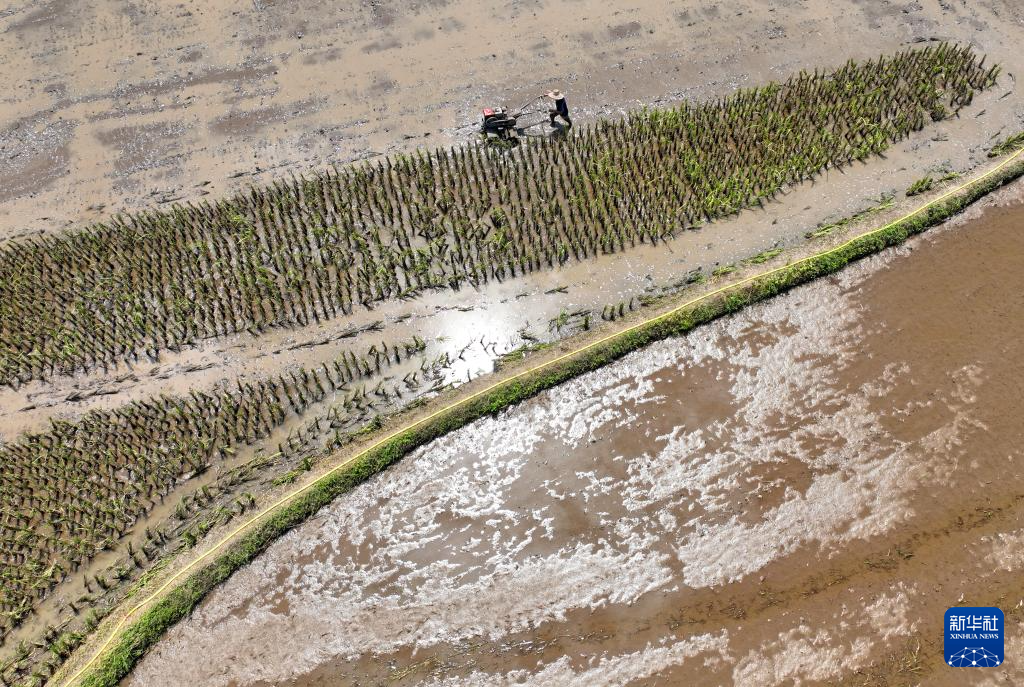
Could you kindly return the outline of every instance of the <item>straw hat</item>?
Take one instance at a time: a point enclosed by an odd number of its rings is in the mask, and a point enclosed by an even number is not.
[[[557,100],[562,99],[564,96],[560,90],[553,90],[549,92],[548,91],[547,96],[552,99]]]

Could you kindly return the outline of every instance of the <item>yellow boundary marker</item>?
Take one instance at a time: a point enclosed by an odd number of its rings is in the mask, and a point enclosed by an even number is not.
[[[441,408],[395,431],[360,451],[304,485],[284,495],[245,521],[168,579],[152,593],[128,611],[112,629],[109,636],[90,659],[84,664],[64,683],[63,687],[71,687],[96,661],[110,646],[130,617],[154,601],[174,583],[222,548],[239,534],[267,515],[311,488],[324,479],[344,469],[360,458],[404,433],[416,428],[443,414],[468,403],[510,382],[555,365],[567,359],[651,324],[670,317],[693,305],[717,295],[765,277],[843,250],[855,242],[879,233],[907,220],[934,205],[990,176],[1006,166],[1024,152],[1021,148],[998,165],[975,178],[952,189],[901,217],[882,226],[857,235],[837,246],[783,265],[736,281],[685,302],[665,312],[608,335],[557,357],[524,370]]]

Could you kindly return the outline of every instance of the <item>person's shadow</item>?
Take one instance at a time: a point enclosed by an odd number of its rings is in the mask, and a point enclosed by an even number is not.
[[[527,128],[517,129],[517,135],[522,138],[561,138],[566,136],[571,128],[570,126],[561,122],[556,122],[552,125],[546,123],[540,126],[528,127]]]

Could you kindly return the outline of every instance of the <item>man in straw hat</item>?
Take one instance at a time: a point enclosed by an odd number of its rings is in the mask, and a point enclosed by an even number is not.
[[[557,90],[553,90],[547,93],[547,96],[554,101],[554,109],[549,109],[549,114],[551,126],[556,126],[555,121],[556,117],[561,117],[569,127],[573,126],[570,118],[568,108],[564,94]]]

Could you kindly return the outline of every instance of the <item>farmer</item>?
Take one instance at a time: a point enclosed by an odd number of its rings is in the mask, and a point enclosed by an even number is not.
[[[569,127],[573,126],[570,118],[568,108],[564,94],[557,89],[547,93],[547,96],[554,101],[554,108],[549,110],[549,114],[551,126],[556,126],[555,121],[556,117],[561,117]]]

